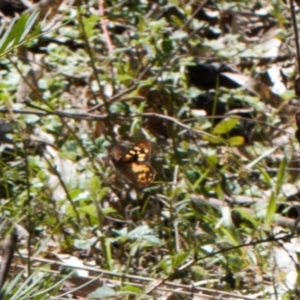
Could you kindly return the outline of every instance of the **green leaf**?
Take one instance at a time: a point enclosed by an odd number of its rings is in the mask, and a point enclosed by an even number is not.
[[[243,218],[252,223],[254,227],[257,227],[259,224],[259,222],[254,218],[252,214],[251,214],[246,210],[243,208],[234,208],[233,211],[235,211],[239,213]]]
[[[113,263],[111,249],[111,244],[112,244],[110,239],[106,238],[108,239],[105,239],[106,257],[106,263],[108,264],[109,270],[113,270]]]
[[[281,189],[283,182],[284,184],[285,171],[287,167],[287,160],[285,155],[281,161],[280,166],[277,173],[276,188],[276,195],[278,195]]]
[[[168,39],[164,39],[162,43],[162,48],[165,54],[168,54],[172,52],[173,48],[173,44],[172,40]]]
[[[225,139],[222,138],[218,136],[206,135],[204,135],[203,138],[204,140],[209,142],[213,144],[219,145],[220,144],[226,144],[226,143]]]
[[[179,253],[171,257],[172,268],[175,269],[178,267],[185,261],[189,254],[188,252],[182,252],[180,253]]]
[[[231,245],[235,246],[239,245],[239,241],[240,242],[235,233],[232,229],[231,231],[232,228],[228,229],[224,227],[222,227],[220,228],[222,232],[226,237],[228,241]]]
[[[256,169],[258,169],[263,178],[265,183],[266,183],[269,188],[273,187],[272,186],[272,179],[269,174],[270,173],[266,172],[264,168],[262,168],[258,165],[256,165]]]
[[[0,54],[2,54],[6,48],[8,44],[12,42],[13,36],[12,37],[11,33],[13,30],[15,24],[17,20],[17,18],[14,18],[10,23],[8,27],[5,31],[3,36],[2,37],[0,41]],[[1,27],[1,29],[4,29],[4,27]],[[1,33],[2,35],[2,32]]]
[[[98,195],[98,200],[100,201],[109,193],[110,189],[110,188],[107,187],[103,188],[103,186],[100,190],[100,193]],[[99,186],[101,186],[100,184]]]
[[[235,136],[233,137],[232,137],[228,139],[227,140],[228,145],[231,146],[240,146],[244,144],[245,142],[245,138],[242,136]]]
[[[81,216],[85,216],[84,215],[91,217],[89,218],[94,217],[94,219],[97,215],[97,211],[96,213],[94,202],[93,204],[87,205],[82,205],[79,209],[78,207],[78,212],[79,212]]]
[[[94,194],[94,195],[99,193],[101,185],[101,182],[98,176],[93,176],[90,181],[89,186],[91,193]]]
[[[161,242],[157,236],[157,233],[156,233],[146,225],[143,225],[136,228],[130,232],[128,233],[127,237],[131,239],[140,240],[144,240],[150,242],[154,244],[161,244]]]
[[[38,11],[34,11],[28,18],[28,19],[25,20],[28,22],[26,22],[24,30],[23,29],[22,34],[18,42],[21,41],[23,41],[25,37],[26,37],[29,32],[33,27],[39,14],[39,12]]]
[[[117,79],[121,81],[130,81],[134,78],[128,74],[121,74],[117,76]]]
[[[235,118],[228,118],[224,119],[219,123],[215,126],[212,132],[214,134],[225,134],[229,132],[236,126],[239,121],[239,119]]]
[[[22,43],[28,34],[29,32],[33,27],[39,14],[37,11],[36,11],[29,15],[25,13],[23,14],[18,18],[14,18],[6,29],[5,30],[3,25],[1,28],[0,34],[3,34],[1,40],[0,41],[0,55],[2,54],[10,48],[16,47],[18,44]],[[2,31],[6,31],[5,32],[4,35]]]
[[[129,285],[125,285],[127,286],[122,287],[122,291],[130,292],[132,294],[139,294],[143,292],[143,290],[136,286]]]
[[[84,28],[85,33],[88,37],[89,38],[95,37],[95,30],[97,23],[98,25],[100,21],[100,17],[96,15],[90,15],[90,16],[86,18],[86,17],[83,18],[83,22]]]
[[[28,31],[26,31],[26,24],[28,19],[28,15],[26,14],[22,14],[18,20],[15,25],[12,29],[10,34],[13,36],[14,36],[13,45],[11,46],[16,46],[22,38],[23,37],[24,37],[27,35]]]
[[[193,185],[193,190],[197,188],[205,179],[210,172],[209,168],[208,170],[207,168],[206,171],[201,175],[203,176],[201,176],[197,179]]]
[[[276,200],[277,197],[276,196],[273,192],[270,198],[266,216],[265,221],[266,224],[270,224],[273,220],[277,209]]]
[[[168,273],[169,265],[166,259],[164,259],[160,261],[158,265],[158,268],[159,266],[166,275]]]

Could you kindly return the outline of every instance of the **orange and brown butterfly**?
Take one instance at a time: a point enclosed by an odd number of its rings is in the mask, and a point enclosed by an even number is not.
[[[152,151],[152,146],[149,140],[145,139],[135,145],[128,151],[122,146],[118,145],[112,148],[110,152],[111,159],[115,169],[129,181],[136,185],[140,187],[145,187],[151,184],[154,179],[155,175],[155,171],[149,162],[151,157]]]

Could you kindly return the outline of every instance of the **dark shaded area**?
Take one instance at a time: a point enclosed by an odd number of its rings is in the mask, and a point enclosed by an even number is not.
[[[0,11],[6,16],[13,17],[17,14],[20,14],[29,8],[29,7],[20,0],[1,0],[0,3]]]
[[[44,36],[42,36],[38,38],[37,42],[36,42],[29,47],[28,46],[28,50],[34,53],[47,53],[47,49],[46,49],[50,43],[56,44],[58,45],[62,45],[67,47],[74,51],[78,50],[79,49],[84,49],[84,43],[79,42],[74,40],[68,39],[62,40],[51,38]]]
[[[225,118],[227,117],[226,113],[232,110],[245,108],[242,103],[237,102],[239,101],[234,101],[231,103],[225,103],[219,98],[215,99],[215,93],[204,93],[197,96],[196,98],[192,99],[194,108],[201,109],[205,111],[208,117],[216,117],[214,118],[209,118],[213,125],[217,124]],[[239,124],[235,128],[231,130],[229,136],[225,137],[239,136],[243,136],[246,143],[250,143],[252,139],[252,135],[255,124],[253,117],[250,113],[246,112],[242,112],[234,114],[241,117]]]
[[[215,89],[221,86],[231,89],[240,87],[239,85],[225,76],[222,76],[222,72],[229,72],[236,73],[232,68],[225,64],[203,63],[199,63],[194,66],[187,66],[188,74],[188,79],[191,84],[201,89],[207,90],[211,89]]]

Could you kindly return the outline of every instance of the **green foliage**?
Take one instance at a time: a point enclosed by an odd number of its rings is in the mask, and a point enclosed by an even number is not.
[[[37,37],[40,32],[38,27],[30,33],[29,37],[28,34],[33,28],[36,22],[39,13],[35,12],[30,15],[26,14],[27,13],[23,14],[19,17],[14,18],[9,24],[8,28],[4,27],[7,25],[4,21],[0,28],[0,36],[2,36],[0,42],[0,56],[4,55],[13,49],[16,48],[25,42],[27,42]]]
[[[57,15],[64,21],[49,31],[44,28],[46,20],[39,21],[37,12],[29,15],[25,13],[0,26],[0,53],[3,65],[0,89],[0,189],[1,217],[10,221],[9,229],[20,223],[29,233],[25,248],[27,277],[17,269],[4,287],[9,299],[47,299],[61,294],[63,285],[77,275],[57,271],[54,277],[49,266],[40,266],[35,260],[35,255],[68,254],[103,271],[103,275],[120,281],[113,288],[107,284],[85,293],[86,297],[98,299],[139,297],[144,294],[146,283],[160,279],[165,285],[178,283],[190,286],[192,282],[207,282],[206,288],[222,288],[210,278],[222,279],[231,271],[236,277],[236,289],[246,296],[265,292],[267,285],[263,279],[277,282],[279,276],[273,274],[274,264],[270,254],[285,241],[283,235],[277,236],[278,218],[293,208],[285,189],[299,180],[298,167],[292,168],[294,144],[289,132],[284,100],[279,107],[273,103],[277,99],[267,85],[261,85],[261,78],[276,68],[284,68],[280,60],[263,57],[265,49],[259,41],[267,36],[255,36],[268,29],[273,22],[281,26],[281,34],[292,35],[279,12],[283,10],[283,3],[272,3],[269,19],[253,13],[258,20],[249,29],[241,18],[241,28],[231,22],[230,12],[248,12],[249,7],[265,4],[236,1],[231,3],[221,2],[206,7],[207,20],[198,19],[195,6],[184,1],[161,1],[153,8],[151,1],[105,1],[105,16],[95,14],[95,3],[60,11]],[[130,183],[113,169],[109,152],[117,143],[129,147],[145,138],[153,143],[153,156],[150,162],[156,172],[155,181],[144,189]],[[211,89],[202,87],[209,75],[199,78],[200,86],[192,87],[188,69],[200,62],[233,65],[240,73],[230,72],[239,79],[239,88],[226,87],[220,75]],[[29,63],[17,57],[20,45],[45,51],[42,61]],[[195,100],[204,94],[212,97],[212,103],[204,108]],[[84,284],[64,293],[69,297],[76,294],[76,289],[84,289]],[[69,269],[84,268],[79,262],[67,265]],[[242,29],[253,32],[248,41],[243,34]],[[35,64],[43,66],[43,73],[34,69]],[[220,38],[209,38],[207,34],[220,34]],[[255,284],[258,273],[261,277],[260,284]],[[10,129],[4,132],[3,122]],[[256,44],[250,40],[258,37]],[[103,30],[106,23],[108,34]],[[284,93],[291,94],[291,88]]]

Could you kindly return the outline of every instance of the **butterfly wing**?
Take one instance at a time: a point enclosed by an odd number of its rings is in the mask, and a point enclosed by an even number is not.
[[[123,161],[130,162],[140,162],[140,163],[148,161],[151,157],[152,150],[152,146],[151,142],[145,139],[146,140],[143,140],[131,148],[122,158]]]
[[[152,183],[152,180],[153,182],[155,176],[155,172],[153,168],[150,164],[146,163],[132,163],[129,171],[127,177],[130,181],[138,185],[138,186],[145,187]]]
[[[143,140],[137,144],[124,154],[124,148],[120,146],[115,146],[111,151],[111,155],[112,161],[116,169],[126,178],[133,183],[141,187],[145,187],[149,185],[153,181],[155,176],[155,172],[151,165],[148,162],[151,157],[152,149],[151,141]]]

